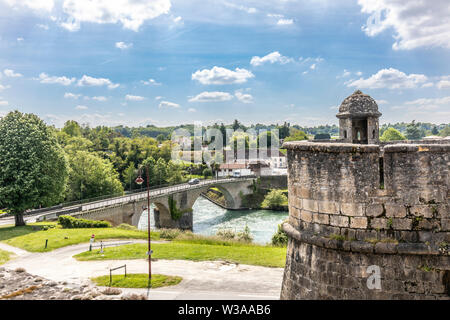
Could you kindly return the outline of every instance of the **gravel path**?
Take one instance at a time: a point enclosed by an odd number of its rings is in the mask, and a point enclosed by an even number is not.
[[[235,264],[219,261],[211,261],[197,262],[182,260],[158,260],[152,262],[152,273],[181,276],[184,280],[176,286],[154,289],[150,289],[149,299],[186,299],[190,300],[215,299],[225,300],[230,299],[279,299],[283,272],[283,268],[272,268]],[[109,274],[109,269],[126,264],[128,273],[148,273],[148,261],[142,259],[136,260],[81,261],[77,261],[73,256],[88,249],[88,244],[83,244],[65,247],[44,253],[31,253],[15,248],[0,243],[0,248],[16,253],[17,257],[3,265],[6,269],[13,270],[17,268],[24,268],[28,273],[42,277],[51,281],[80,284],[89,282],[89,278],[97,276]],[[147,289],[124,289],[124,293],[147,293]],[[132,241],[136,243],[146,241]],[[121,241],[113,241],[117,243]]]

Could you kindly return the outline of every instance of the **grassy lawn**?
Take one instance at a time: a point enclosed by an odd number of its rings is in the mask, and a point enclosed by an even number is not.
[[[0,250],[0,265],[4,264],[5,263],[10,259],[11,253],[3,250]]]
[[[127,230],[116,228],[97,228],[75,229],[63,229],[59,227],[47,230],[35,231],[32,225],[22,227],[8,227],[0,228],[0,241],[3,241],[7,244],[32,252],[42,252],[49,251],[66,246],[82,243],[88,243],[92,234],[94,234],[96,241],[110,239],[147,239],[147,233],[142,231],[134,230]],[[153,240],[159,240],[159,233],[153,231],[151,234]],[[45,250],[45,244],[47,238],[49,244]]]
[[[112,280],[111,287],[128,288],[148,288],[148,274],[127,274],[127,278],[122,275],[113,275]],[[181,282],[182,278],[175,276],[168,276],[157,274],[152,274],[151,288],[156,288],[176,285]],[[110,279],[109,274],[108,275],[92,278],[90,279],[99,286],[110,286]]]
[[[223,260],[235,263],[271,267],[284,267],[286,256],[286,248],[242,244],[233,245],[200,244],[193,241],[181,242],[175,241],[170,243],[152,245],[153,254],[152,257],[157,259],[202,261]],[[77,259],[82,261],[99,260],[146,259],[147,244],[133,244],[117,247],[107,248],[101,256],[99,250],[87,251],[74,256]]]

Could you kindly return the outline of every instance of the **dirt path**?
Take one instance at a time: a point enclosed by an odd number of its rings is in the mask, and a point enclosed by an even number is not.
[[[283,268],[271,268],[255,266],[230,264],[225,262],[213,261],[196,262],[183,260],[160,260],[152,262],[152,273],[170,275],[175,275],[183,277],[183,281],[176,286],[150,290],[150,299],[244,299],[279,299],[283,272]],[[88,243],[65,247],[44,253],[31,253],[0,243],[0,248],[16,253],[17,257],[2,266],[8,269],[25,268],[27,272],[55,281],[66,281],[70,283],[85,283],[91,277],[109,274],[109,269],[126,264],[128,273],[148,273],[148,262],[142,259],[136,260],[81,261],[77,261],[73,256],[88,249]],[[125,291],[144,293],[147,289],[130,289]],[[135,243],[144,241],[132,241]]]

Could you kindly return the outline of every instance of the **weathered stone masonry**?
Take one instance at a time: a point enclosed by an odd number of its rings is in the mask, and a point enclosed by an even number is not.
[[[283,226],[289,237],[286,263],[281,299],[450,299],[450,260],[449,249],[450,237],[449,182],[450,144],[397,144],[384,146],[364,144],[293,142],[284,144],[288,151],[289,222]],[[367,267],[377,265],[381,272],[381,289],[369,289],[367,285],[368,274]]]

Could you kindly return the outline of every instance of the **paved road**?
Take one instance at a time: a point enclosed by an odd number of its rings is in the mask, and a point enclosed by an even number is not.
[[[156,274],[175,275],[183,277],[183,281],[176,286],[150,290],[149,300],[175,300],[179,299],[192,300],[249,300],[275,300],[279,298],[283,273],[283,268],[272,268],[244,265],[239,265],[218,261],[197,262],[181,260],[160,260],[152,262],[152,272]],[[11,251],[17,254],[16,258],[6,263],[4,267],[13,269],[19,267],[25,268],[27,272],[57,281],[66,281],[70,283],[83,283],[91,277],[109,274],[109,268],[126,264],[128,273],[148,273],[148,262],[144,260],[77,261],[71,256],[87,250],[88,244],[83,244],[61,248],[47,253],[31,253],[0,243],[0,249]],[[147,293],[147,289],[127,289],[123,291]]]

